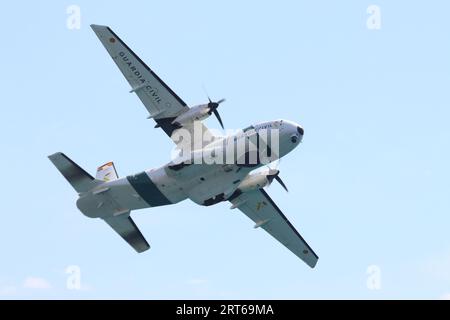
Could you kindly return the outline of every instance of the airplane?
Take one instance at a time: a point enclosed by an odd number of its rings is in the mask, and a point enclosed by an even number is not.
[[[161,167],[119,178],[113,161],[98,167],[95,178],[79,166],[63,153],[58,152],[49,156],[51,161],[79,195],[76,205],[86,217],[102,219],[139,253],[146,251],[150,246],[130,216],[131,211],[141,209],[175,204],[187,199],[203,206],[209,206],[224,202],[231,202],[231,209],[239,209],[255,223],[255,228],[262,228],[312,268],[316,266],[318,259],[317,255],[270,197],[264,189],[275,180],[287,191],[286,186],[279,176],[280,171],[270,167],[270,162],[278,161],[297,147],[303,139],[304,129],[296,123],[286,120],[277,120],[255,124],[233,134],[224,136],[213,132],[201,121],[214,114],[223,129],[223,122],[217,110],[224,99],[214,102],[208,96],[209,102],[198,106],[190,107],[107,26],[91,25],[93,30],[117,66],[131,86],[130,92],[136,94],[149,112],[148,118],[156,122],[156,128],[161,128],[174,142],[179,152],[175,158]],[[210,154],[213,158],[217,156],[216,151],[222,151],[230,156],[231,161],[210,163],[199,161],[204,154]],[[196,130],[203,132],[202,138],[189,141],[185,134],[196,136]],[[237,153],[236,141],[242,141],[247,144]],[[265,140],[260,138],[265,130],[271,131],[270,137]],[[263,162],[260,154],[265,152],[269,161]],[[230,150],[226,148],[231,142],[233,146]]]

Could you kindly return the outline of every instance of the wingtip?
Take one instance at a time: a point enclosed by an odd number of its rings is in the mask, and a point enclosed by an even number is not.
[[[103,25],[91,24],[90,26],[92,30],[96,31],[100,29],[105,29],[110,27]]]
[[[318,261],[318,257],[312,264],[308,264],[313,270],[316,266]]]
[[[61,152],[56,152],[52,154],[47,156],[50,160],[51,160],[58,156],[63,155],[63,153]]]
[[[141,253],[148,251],[151,247],[147,242],[147,245],[141,248],[135,248],[136,252],[140,254]]]

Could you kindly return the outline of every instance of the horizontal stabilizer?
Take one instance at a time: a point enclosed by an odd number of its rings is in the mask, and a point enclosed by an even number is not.
[[[96,183],[93,177],[64,154],[59,152],[48,157],[50,160],[66,179],[78,193],[84,192],[88,191],[94,187]]]
[[[150,246],[136,225],[132,219],[129,215],[121,215],[104,219],[106,223],[110,225],[123,239],[127,242],[139,253],[149,250]]]

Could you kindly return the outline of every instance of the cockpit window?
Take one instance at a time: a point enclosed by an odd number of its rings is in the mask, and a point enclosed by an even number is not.
[[[253,129],[255,129],[253,125],[248,127],[247,127],[244,129],[243,130],[244,133]]]

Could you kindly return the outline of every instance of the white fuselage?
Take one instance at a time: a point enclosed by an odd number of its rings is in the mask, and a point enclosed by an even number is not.
[[[251,174],[253,170],[266,164],[260,161],[248,163],[243,159],[238,159],[234,156],[234,163],[207,164],[203,163],[199,164],[180,161],[173,161],[159,168],[150,170],[115,180],[102,183],[91,191],[81,194],[77,202],[78,208],[86,215],[90,217],[107,217],[113,215],[119,215],[126,211],[177,203],[188,198],[200,205],[211,205],[229,199],[240,188],[264,187],[265,179]],[[269,140],[266,144],[258,144],[258,151],[267,154],[267,147],[273,150],[270,161],[283,157],[299,145],[303,136],[303,129],[298,125],[285,119],[257,124],[246,129],[237,134],[217,139],[202,149],[209,150],[213,149],[217,152],[222,150],[226,160],[227,149],[223,147],[231,141],[237,141],[241,139],[250,139],[264,130],[278,130],[279,138],[277,142]],[[193,152],[198,154],[198,150]]]

